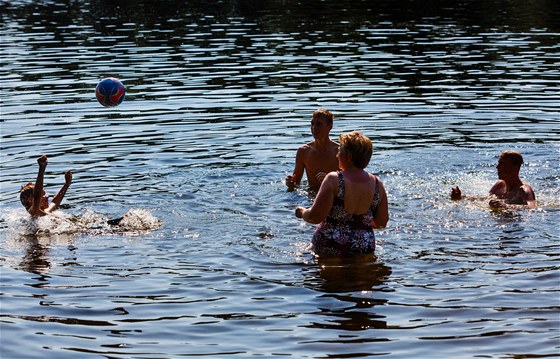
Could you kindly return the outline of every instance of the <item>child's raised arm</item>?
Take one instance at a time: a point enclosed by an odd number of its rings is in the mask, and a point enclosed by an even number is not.
[[[38,172],[33,191],[33,199],[32,206],[29,211],[32,213],[40,211],[41,207],[41,199],[43,195],[44,189],[44,175],[48,162],[47,156],[43,155],[37,160],[39,167]]]
[[[56,210],[60,205],[66,193],[66,192],[70,185],[72,181],[73,177],[72,171],[69,170],[65,172],[65,183],[61,189],[59,191],[54,197],[48,209],[48,213],[49,212]]]

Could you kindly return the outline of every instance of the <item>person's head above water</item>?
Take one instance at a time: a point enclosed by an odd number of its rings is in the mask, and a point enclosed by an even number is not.
[[[522,156],[519,152],[512,150],[507,150],[502,152],[500,156],[496,167],[499,178],[505,180],[509,177],[517,178],[519,174],[520,168],[524,161]]]
[[[33,194],[34,184],[30,182],[20,188],[20,201],[23,206],[27,209],[31,208]]]
[[[24,207],[28,210],[32,207],[33,201],[33,192],[35,187],[34,183],[29,182],[20,189],[20,201]],[[48,207],[48,197],[44,191],[43,190],[43,195],[41,200],[43,201],[41,208],[45,208]]]
[[[333,122],[334,116],[332,112],[323,108],[319,108],[313,112],[310,124],[310,131],[314,140],[299,147],[296,154],[296,162],[292,174],[286,177],[285,182],[289,189],[291,189],[300,184],[302,178],[305,172],[308,180],[309,188],[314,190],[318,190],[322,181],[327,173],[338,170],[338,161],[336,157],[338,150],[338,144],[330,139],[330,132],[333,127]]]
[[[332,129],[334,116],[331,112],[325,109],[321,108],[313,112],[311,123],[311,132],[315,140],[325,141],[329,141],[329,134]]]
[[[324,118],[327,122],[327,124],[331,125],[333,124],[334,116],[332,112],[326,109],[322,108],[321,108],[314,111],[312,117],[313,119],[320,118]]]
[[[53,198],[51,203],[49,203],[49,198],[44,189],[44,176],[46,168],[48,164],[48,157],[42,154],[37,160],[39,167],[36,180],[34,183],[29,182],[23,186],[20,191],[20,201],[26,209],[28,213],[34,216],[41,216],[49,214],[58,209],[72,181],[73,177],[72,171],[69,170],[65,172],[65,183],[55,196]]]
[[[517,151],[513,150],[506,150],[501,153],[500,158],[510,161],[510,163],[516,166],[520,166],[524,163],[522,155]]]
[[[369,138],[358,131],[352,131],[354,132],[344,133],[339,136],[340,147],[339,148],[339,155],[346,155],[351,163],[358,168],[363,169],[368,165],[372,155],[372,143]]]

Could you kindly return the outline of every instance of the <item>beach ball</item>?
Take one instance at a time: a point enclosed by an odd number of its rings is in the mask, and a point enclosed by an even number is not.
[[[122,103],[125,96],[125,87],[119,79],[111,77],[102,79],[97,85],[95,92],[98,102],[102,105],[106,107],[113,107],[117,106]]]

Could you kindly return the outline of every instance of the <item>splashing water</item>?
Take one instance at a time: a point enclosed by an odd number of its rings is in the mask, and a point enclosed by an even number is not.
[[[159,228],[162,224],[161,220],[153,215],[149,210],[143,209],[131,209],[122,216],[117,225],[112,225],[108,224],[108,217],[90,210],[87,210],[82,214],[77,217],[59,210],[55,215],[50,215],[39,217],[31,217],[22,209],[4,211],[3,218],[7,225],[7,231],[16,237],[27,236],[49,236],[75,234],[92,233],[98,234],[121,233],[140,231],[147,231]]]
[[[154,229],[158,228],[162,225],[162,221],[158,218],[154,216],[149,210],[143,209],[131,209],[125,214],[119,222],[118,226],[121,231],[145,231]]]

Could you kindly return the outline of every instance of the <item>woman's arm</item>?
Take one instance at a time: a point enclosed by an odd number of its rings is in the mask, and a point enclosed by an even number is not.
[[[380,201],[377,207],[375,216],[373,220],[373,227],[377,229],[384,228],[387,223],[389,218],[388,209],[388,200],[386,191],[383,184],[380,179],[378,179],[380,187],[380,192],[381,196]]]
[[[338,189],[338,176],[336,172],[332,172],[327,175],[322,183],[318,193],[312,206],[307,209],[300,207],[296,208],[296,217],[302,218],[307,222],[314,224],[320,223],[326,219],[332,207],[334,198]]]

